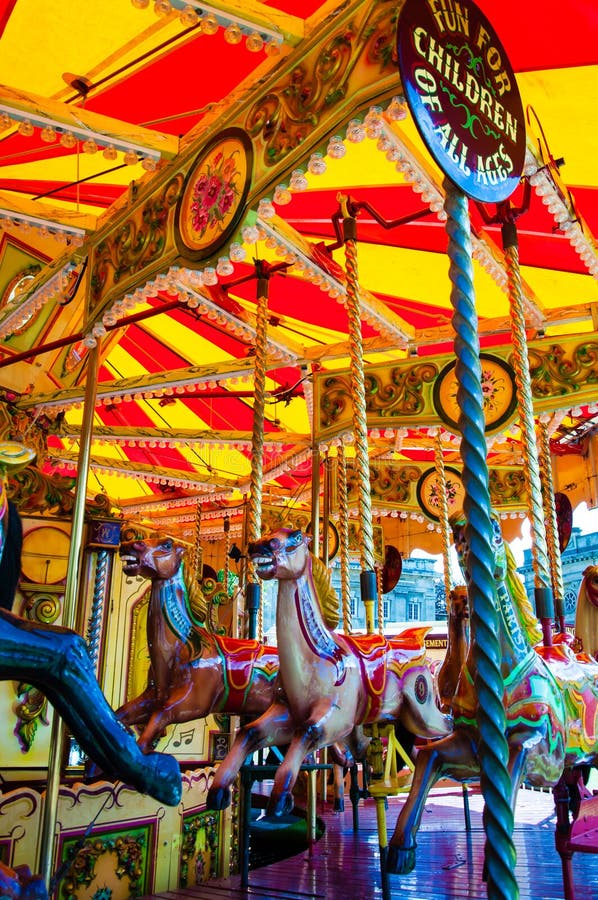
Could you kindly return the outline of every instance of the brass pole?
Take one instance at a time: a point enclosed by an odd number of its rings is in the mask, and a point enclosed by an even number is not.
[[[339,193],[338,198],[343,217],[343,240],[345,251],[347,285],[346,304],[349,331],[351,386],[356,462],[359,482],[358,503],[361,533],[361,572],[360,577],[361,597],[365,607],[366,630],[368,634],[374,633],[374,607],[377,595],[374,557],[370,475],[368,447],[366,396],[363,360],[363,345],[361,329],[361,307],[358,276],[356,221],[350,208],[349,198]]]
[[[92,431],[99,366],[99,346],[95,345],[88,354],[86,386],[78,461],[77,481],[71,529],[67,575],[63,611],[63,626],[74,629],[76,622],[82,551],[82,539],[92,436]],[[49,890],[50,886],[55,836],[58,797],[61,773],[61,761],[65,730],[63,720],[55,712],[52,724],[46,793],[43,811],[40,841],[40,860],[41,874]]]
[[[349,519],[347,489],[347,470],[344,444],[341,440],[338,450],[339,472],[339,521],[340,543],[341,577],[341,593],[343,616],[343,629],[346,634],[352,633],[352,621],[350,601],[350,578],[349,555]]]

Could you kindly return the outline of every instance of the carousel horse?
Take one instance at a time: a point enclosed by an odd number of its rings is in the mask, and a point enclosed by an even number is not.
[[[598,565],[590,565],[584,571],[578,594],[575,624],[575,634],[580,641],[583,652],[598,659]]]
[[[555,787],[566,771],[594,764],[598,758],[598,665],[579,660],[565,641],[550,647],[540,646],[541,631],[516,570],[516,564],[509,547],[503,542],[498,519],[492,516],[497,605],[499,617],[498,634],[502,655],[501,670],[505,686],[504,702],[512,793],[511,802],[515,805],[520,784],[524,781],[536,787]],[[416,837],[428,793],[438,779],[447,776],[462,782],[479,779],[480,769],[478,755],[479,733],[476,720],[477,700],[474,683],[474,658],[470,647],[453,699],[454,731],[442,740],[422,746],[417,755],[412,785],[407,799],[400,812],[389,846],[387,870],[402,875],[414,870]],[[452,521],[456,547],[462,559],[467,550],[464,518],[457,517]]]
[[[151,580],[147,627],[150,667],[147,687],[140,695],[123,705],[116,714],[126,725],[143,725],[143,730],[138,742],[141,749],[146,750],[167,726],[222,713],[255,717],[262,714],[277,699],[279,662],[277,648],[264,646],[257,640],[231,638],[217,634],[200,624],[203,612],[194,590],[196,585],[188,578],[183,562],[184,548],[168,537],[135,541],[120,546],[125,574],[133,576],[140,575]],[[334,626],[338,620],[338,599],[330,585],[325,566],[317,560],[318,601],[328,621]],[[282,744],[292,737],[290,718],[283,703],[278,729]]]
[[[248,551],[259,576],[264,579],[279,579],[276,617],[281,686],[285,703],[278,700],[257,720],[240,728],[230,752],[218,768],[207,798],[207,808],[222,809],[230,803],[230,786],[248,755],[270,743],[281,744],[279,729],[282,722],[287,735],[289,713],[292,721],[293,734],[287,751],[276,772],[268,810],[277,815],[290,811],[293,804],[292,792],[301,765],[306,756],[320,748],[346,741],[350,751],[352,738],[359,726],[376,722],[399,722],[415,735],[422,737],[439,737],[451,731],[449,723],[436,704],[435,684],[426,660],[423,639],[426,629],[414,629],[391,641],[377,635],[351,636],[336,633],[327,627],[320,610],[312,572],[312,555],[308,549],[310,538],[297,531],[281,528],[271,536],[249,546]]]
[[[180,800],[182,788],[178,763],[172,756],[159,753],[144,755],[137,745],[134,735],[123,726],[106,700],[96,679],[94,666],[83,638],[72,630],[58,626],[31,622],[9,612],[16,588],[16,580],[9,582],[3,574],[4,559],[13,555],[14,541],[19,542],[20,520],[16,508],[9,503],[2,518],[2,533],[6,538],[0,571],[0,680],[19,680],[37,687],[47,698],[69,727],[83,751],[97,763],[106,774],[120,779],[164,803],[175,806]],[[16,572],[14,558],[8,560],[7,567]]]
[[[448,628],[447,633],[447,651],[444,659],[437,673],[437,685],[442,709],[446,712],[451,712],[453,697],[455,693],[462,668],[465,662],[469,646],[469,618],[467,590],[463,584],[451,590],[449,596]]]

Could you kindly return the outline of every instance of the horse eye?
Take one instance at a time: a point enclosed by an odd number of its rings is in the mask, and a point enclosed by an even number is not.
[[[166,540],[162,545],[164,549],[170,551],[172,548],[173,544],[172,540]]]

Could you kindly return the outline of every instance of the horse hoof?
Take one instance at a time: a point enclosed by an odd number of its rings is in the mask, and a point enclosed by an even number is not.
[[[206,808],[212,810],[223,810],[229,807],[231,803],[231,791],[227,788],[210,788],[207,795]]]
[[[146,775],[146,791],[157,800],[171,806],[175,806],[180,802],[182,794],[182,783],[180,767],[177,759],[169,754],[161,753],[150,753],[145,757]]]
[[[334,800],[333,808],[334,812],[344,812],[345,807],[344,804],[344,799],[338,799],[338,798]]]
[[[388,873],[402,875],[411,873],[415,867],[416,856],[415,853],[415,847],[409,848],[399,848],[389,844],[386,862],[386,869]]]
[[[294,799],[292,793],[286,791],[277,798],[271,797],[267,809],[267,815],[272,816],[283,816],[291,813],[294,807]]]

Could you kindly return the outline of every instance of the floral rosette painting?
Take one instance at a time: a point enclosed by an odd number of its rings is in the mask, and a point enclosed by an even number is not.
[[[179,216],[180,237],[185,249],[194,253],[206,254],[215,250],[227,237],[234,225],[246,193],[248,168],[247,148],[241,136],[233,135],[227,137],[220,136],[219,140],[203,153],[188,179],[182,198]]]

